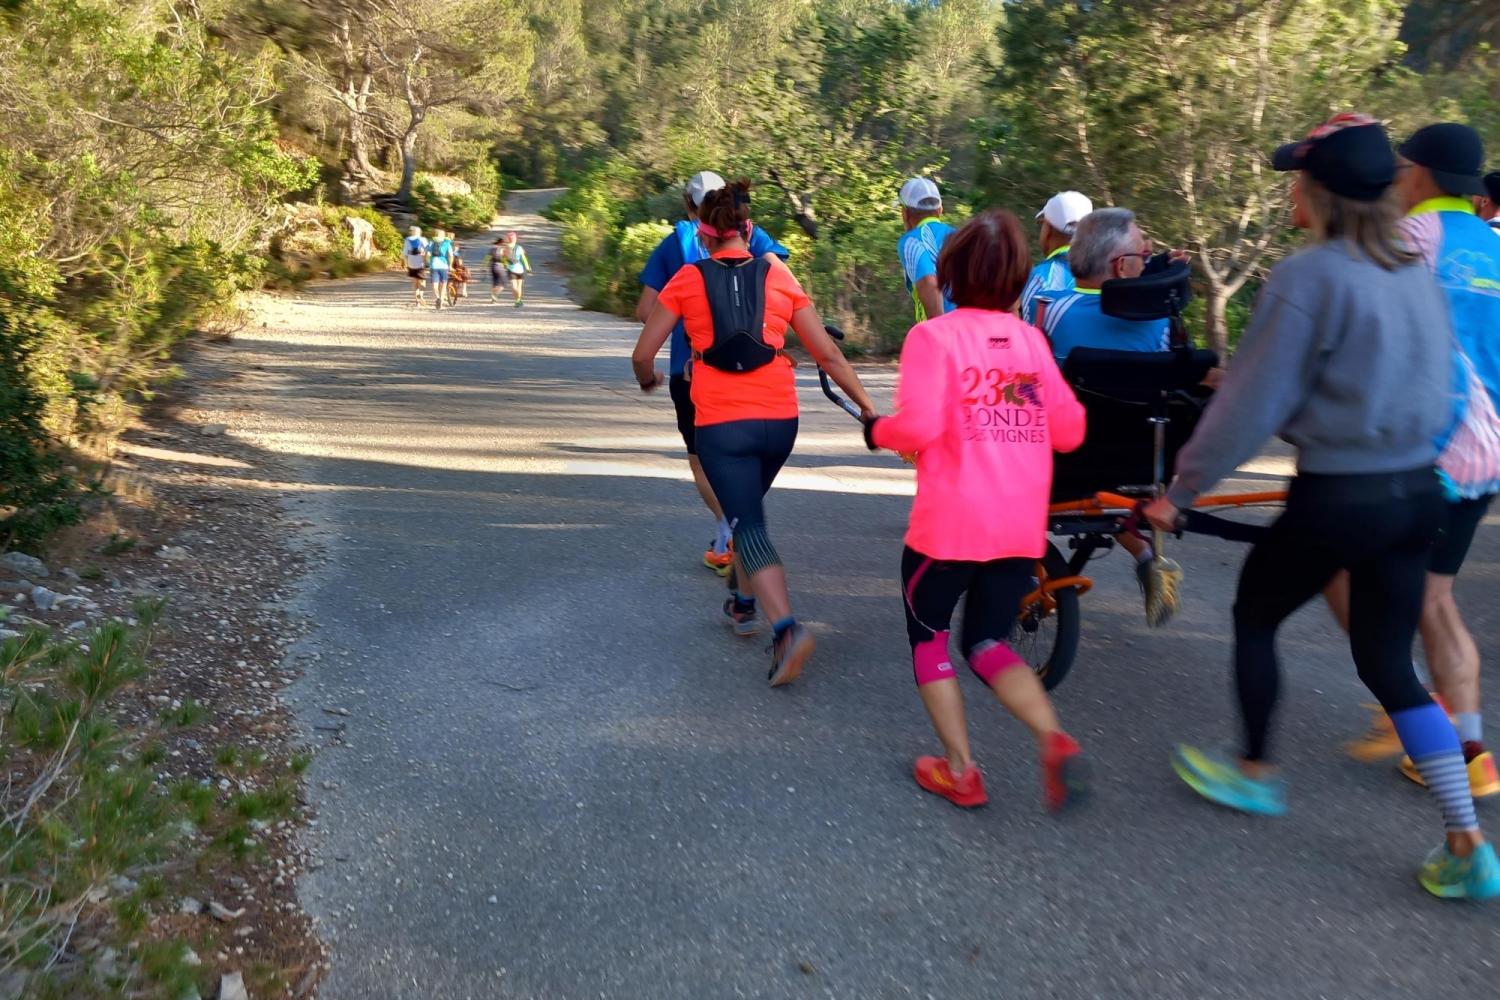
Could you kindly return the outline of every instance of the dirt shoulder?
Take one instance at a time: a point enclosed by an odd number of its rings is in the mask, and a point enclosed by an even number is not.
[[[145,915],[144,941],[186,940],[188,977],[201,997],[232,996],[236,972],[252,998],[313,994],[326,956],[296,898],[296,878],[305,866],[300,833],[312,819],[301,796],[301,774],[309,762],[280,693],[296,678],[286,662],[288,647],[309,627],[289,610],[296,582],[318,553],[301,542],[286,504],[290,478],[280,460],[236,438],[234,428],[249,418],[250,396],[230,390],[240,377],[231,367],[233,348],[209,344],[187,362],[190,391],[153,410],[118,442],[106,481],[106,495],[88,500],[88,520],[57,537],[41,567],[18,558],[0,572],[0,594],[14,609],[4,627],[17,632],[37,623],[80,640],[109,618],[131,619],[140,600],[166,599],[148,673],[118,698],[128,730],[141,731],[170,716],[152,754],[161,787],[193,786],[203,819],[173,862],[98,890],[82,914],[67,957],[107,969],[113,965],[111,923],[126,898]]]

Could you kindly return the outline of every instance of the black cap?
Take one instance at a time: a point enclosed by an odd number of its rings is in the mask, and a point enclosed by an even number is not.
[[[1423,127],[1399,147],[1399,152],[1405,159],[1429,170],[1438,186],[1451,195],[1478,195],[1486,192],[1481,178],[1484,156],[1483,144],[1478,132],[1466,125],[1455,123],[1441,123]]]
[[[1379,199],[1395,179],[1396,160],[1387,135],[1377,120],[1365,115],[1344,113],[1311,130],[1303,141],[1280,146],[1272,156],[1272,167],[1279,171],[1304,170],[1333,193],[1358,201],[1374,201]]]
[[[1495,171],[1485,176],[1483,182],[1487,196],[1493,202],[1500,204],[1500,171]]]

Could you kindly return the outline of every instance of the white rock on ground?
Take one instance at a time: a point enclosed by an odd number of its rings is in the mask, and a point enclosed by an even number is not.
[[[244,983],[242,973],[237,971],[222,975],[219,989],[218,1000],[249,1000],[249,995]]]

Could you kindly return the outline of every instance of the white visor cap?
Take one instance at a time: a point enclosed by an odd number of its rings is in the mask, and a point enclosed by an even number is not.
[[[942,208],[942,201],[939,189],[931,179],[923,177],[913,177],[904,183],[900,191],[899,199],[902,206],[919,211],[934,211]]]
[[[726,182],[723,177],[711,171],[701,171],[693,176],[688,182],[686,188],[686,193],[695,207],[701,207],[704,199],[708,193],[726,187]]]
[[[1078,223],[1093,211],[1091,199],[1076,191],[1064,191],[1053,196],[1036,216],[1037,220],[1044,219],[1056,230],[1069,236],[1073,235]]]

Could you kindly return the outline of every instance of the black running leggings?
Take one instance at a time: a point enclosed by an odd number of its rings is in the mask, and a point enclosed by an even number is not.
[[[1236,686],[1245,732],[1245,758],[1257,762],[1267,757],[1267,736],[1278,695],[1279,675],[1274,639],[1281,623],[1306,602],[1319,594],[1341,568],[1350,576],[1350,647],[1360,678],[1388,713],[1429,703],[1431,697],[1415,676],[1410,649],[1420,619],[1429,549],[1443,520],[1444,504],[1436,474],[1429,468],[1399,473],[1355,475],[1298,475],[1292,483],[1284,513],[1248,555],[1240,577],[1234,609]]]
[[[792,451],[798,431],[798,418],[776,420],[744,420],[698,426],[694,434],[697,453],[705,474],[733,530],[736,551],[745,570],[752,577],[762,569],[781,563],[767,533],[763,499]],[[749,581],[738,581],[731,573],[730,587],[748,586]]]

